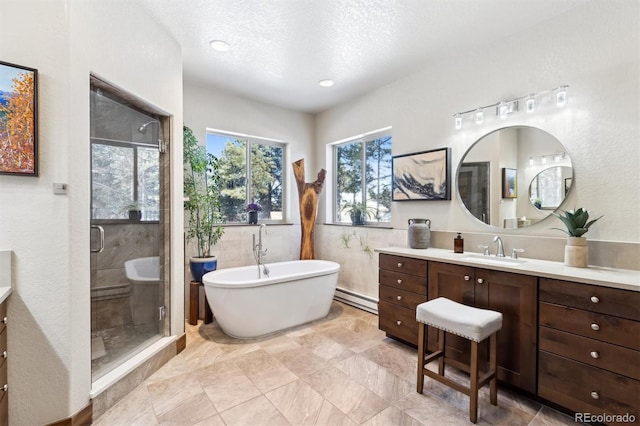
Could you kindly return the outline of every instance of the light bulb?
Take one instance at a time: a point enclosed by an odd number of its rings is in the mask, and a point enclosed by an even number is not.
[[[458,113],[454,115],[454,121],[455,127],[457,130],[461,129],[462,125],[462,117],[460,113]]]
[[[476,111],[475,116],[475,123],[478,125],[482,124],[484,120],[484,113],[482,109],[480,108],[479,107]]]
[[[541,160],[542,164],[546,164],[547,163],[547,159],[546,156],[542,156]]]
[[[503,120],[507,118],[508,116],[509,109],[508,104],[502,101],[499,105],[498,108],[498,112],[499,118]]]
[[[526,109],[525,107],[527,113],[531,113],[535,111],[536,105],[535,96],[534,94],[530,94],[526,99],[525,103],[526,107]]]
[[[529,157],[529,161],[528,163],[531,167],[534,163],[534,161],[533,157]]]
[[[559,87],[556,94],[556,104],[558,107],[562,107],[566,105],[568,101],[568,96],[567,92],[568,86],[564,85]]]

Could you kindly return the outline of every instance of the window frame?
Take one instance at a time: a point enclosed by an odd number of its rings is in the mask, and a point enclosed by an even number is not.
[[[90,142],[90,150],[92,150],[94,145],[104,145],[132,149],[133,157],[133,161],[132,166],[133,170],[132,177],[133,192],[132,196],[133,198],[132,203],[139,203],[138,161],[138,147],[159,150],[158,144],[139,142],[130,142],[92,136]],[[90,186],[91,194],[91,219],[92,223],[101,224],[123,224],[133,222],[128,218],[93,218],[93,170],[91,171],[91,177]],[[151,224],[160,222],[162,207],[159,205],[158,219],[148,220],[141,219],[139,223]],[[161,156],[159,161],[161,162]]]
[[[207,128],[205,139],[205,150],[207,147],[206,140],[209,134],[217,136],[224,136],[248,141],[245,145],[245,173],[246,177],[245,206],[252,202],[251,198],[251,149],[254,144],[271,146],[283,149],[282,150],[282,219],[270,219],[260,218],[258,223],[273,224],[282,224],[287,223],[287,200],[288,182],[286,170],[284,166],[288,161],[288,143],[281,140],[240,133],[217,129]],[[233,226],[240,225],[246,225],[247,222],[225,222],[224,225],[229,225]],[[209,153],[208,148],[205,152]]]
[[[393,148],[393,141],[392,126],[384,128],[365,133],[338,141],[331,143],[332,169],[334,170],[332,182],[332,196],[330,212],[331,212],[331,224],[340,225],[347,225],[351,226],[351,222],[345,221],[339,221],[339,213],[337,205],[338,187],[338,158],[337,151],[340,146],[362,142],[362,160],[361,193],[366,196],[367,185],[366,174],[366,165],[367,161],[366,148],[367,143],[387,136],[391,137]],[[390,207],[389,212],[390,220],[385,222],[365,220],[363,226],[387,228],[391,227],[392,218]]]

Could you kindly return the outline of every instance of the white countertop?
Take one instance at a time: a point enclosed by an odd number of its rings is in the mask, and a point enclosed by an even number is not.
[[[593,266],[585,268],[569,267],[560,262],[533,259],[521,257],[522,263],[505,265],[481,263],[483,259],[473,259],[474,256],[484,257],[479,253],[470,252],[456,253],[450,250],[433,248],[423,249],[413,249],[401,247],[388,247],[386,248],[375,249],[376,252],[414,258],[502,271],[569,281],[591,284],[640,292],[640,271]],[[486,257],[496,259],[493,255]]]

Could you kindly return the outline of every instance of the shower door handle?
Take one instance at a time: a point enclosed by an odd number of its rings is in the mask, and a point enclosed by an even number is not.
[[[91,225],[91,229],[97,229],[99,232],[100,237],[100,241],[99,248],[96,249],[92,248],[89,250],[93,253],[101,253],[104,249],[104,229],[102,226],[98,225]]]

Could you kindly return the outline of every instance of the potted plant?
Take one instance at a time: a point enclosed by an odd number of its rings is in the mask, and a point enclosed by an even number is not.
[[[124,206],[124,211],[125,209],[128,213],[128,217],[131,222],[140,222],[142,217],[142,211],[143,203],[137,202],[133,202]]]
[[[370,218],[371,216],[371,208],[364,203],[358,202],[346,204],[342,211],[349,213],[350,218],[354,226],[359,226],[365,224],[365,217]]]
[[[246,212],[248,212],[248,223],[251,224],[257,224],[258,218],[258,212],[263,210],[262,209],[257,203],[251,203],[246,207]]]
[[[211,254],[211,249],[219,240],[225,231],[222,225],[223,219],[220,213],[220,199],[218,166],[216,157],[211,154],[206,153],[206,148],[199,144],[190,128],[183,126],[183,157],[185,166],[184,179],[184,206],[188,216],[187,240],[195,240],[197,249],[197,255],[190,257],[191,272],[195,281],[201,281],[204,274],[217,268],[217,258]]]
[[[583,267],[587,267],[588,263],[588,248],[586,238],[583,236],[595,222],[603,216],[589,221],[589,212],[580,208],[574,211],[573,210],[561,211],[564,215],[553,213],[552,214],[560,219],[565,225],[567,229],[553,228],[565,232],[568,236],[567,244],[565,247],[565,252],[564,263],[568,266]]]

